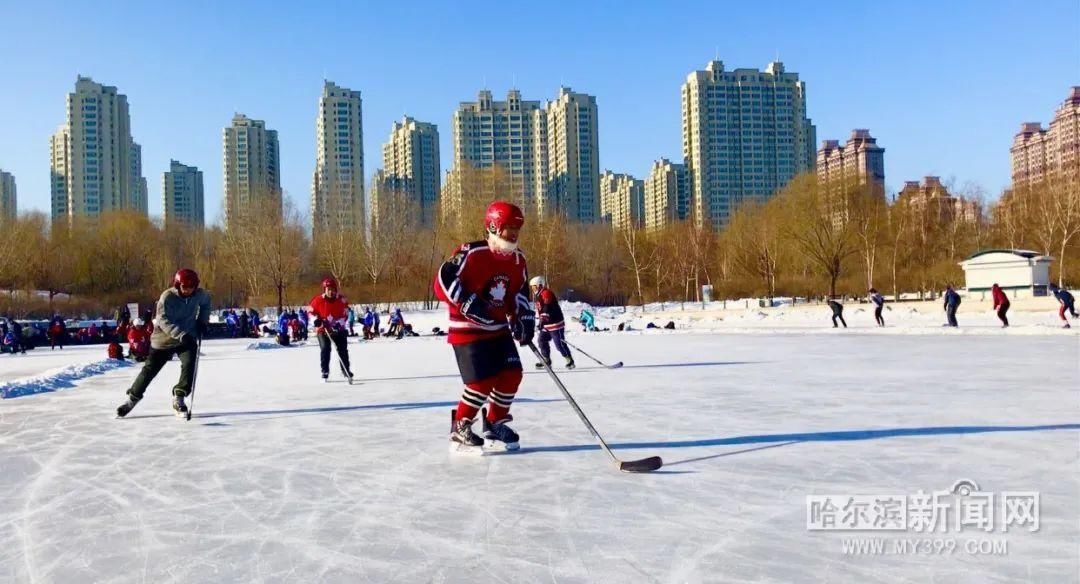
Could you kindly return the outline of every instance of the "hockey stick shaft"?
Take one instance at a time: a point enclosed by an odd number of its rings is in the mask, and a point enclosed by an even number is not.
[[[535,344],[530,341],[527,346],[531,349],[534,354],[544,365],[545,369],[557,387],[567,400],[583,423],[592,435],[597,440],[604,451],[617,463],[622,463],[614,454],[609,446],[600,435],[564,385],[548,363],[543,358]]]
[[[188,411],[185,420],[188,421],[192,420],[194,403],[195,385],[197,378],[199,361],[201,352],[201,347],[202,339],[200,335],[197,341],[196,350],[194,358],[190,392],[190,400],[188,406]]]
[[[598,364],[604,367],[613,368],[613,366],[607,364],[592,356],[588,353],[568,341],[564,341],[568,346],[574,349],[584,355]]]

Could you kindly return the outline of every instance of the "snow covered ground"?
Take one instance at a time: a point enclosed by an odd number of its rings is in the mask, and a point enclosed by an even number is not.
[[[104,346],[0,357],[0,388],[21,390],[0,405],[0,582],[949,582],[1080,582],[1080,336],[1033,321],[1002,332],[986,318],[958,331],[944,331],[928,318],[878,332],[867,317],[846,331],[829,329],[825,310],[804,325],[733,335],[721,325],[698,331],[572,334],[570,340],[598,358],[627,364],[608,371],[579,356],[579,370],[558,373],[621,458],[662,455],[665,467],[650,475],[621,474],[597,446],[544,373],[529,368],[514,411],[524,450],[514,455],[451,459],[447,452],[448,413],[461,387],[446,339],[428,337],[349,344],[361,384],[319,383],[315,346],[249,351],[250,341],[206,341],[192,422],[172,417],[168,391],[178,374],[178,363],[169,364],[128,419],[111,418],[139,367],[91,368],[104,354]],[[964,478],[993,498],[992,532],[955,525],[960,502],[946,496],[947,532],[807,530],[808,521],[822,521],[820,498],[883,497],[947,490]],[[1004,492],[1039,492],[1038,531],[1013,516],[1007,528],[1001,507]],[[406,315],[423,333],[443,323],[441,315]],[[913,552],[896,550],[900,540],[927,541]]]

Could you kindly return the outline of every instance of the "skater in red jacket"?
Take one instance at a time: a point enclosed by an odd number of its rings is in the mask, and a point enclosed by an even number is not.
[[[997,283],[994,283],[992,287],[993,308],[997,313],[997,315],[1003,324],[1003,328],[1008,327],[1009,325],[1006,314],[1010,307],[1010,303],[1006,295]]]

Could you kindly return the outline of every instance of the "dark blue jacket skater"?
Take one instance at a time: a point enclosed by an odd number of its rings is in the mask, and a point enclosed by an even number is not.
[[[956,318],[956,311],[961,302],[961,299],[958,293],[950,286],[948,286],[944,295],[944,306],[947,316],[947,326],[953,327],[957,327],[958,325]]]

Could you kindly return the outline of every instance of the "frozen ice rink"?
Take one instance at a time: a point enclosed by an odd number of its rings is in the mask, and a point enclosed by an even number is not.
[[[848,334],[819,330],[798,334],[655,333],[570,335],[570,340],[600,359],[627,363],[621,370],[604,370],[580,355],[576,372],[555,369],[620,457],[663,456],[665,467],[649,475],[620,474],[594,442],[547,376],[525,355],[526,377],[513,411],[524,449],[512,455],[452,459],[447,452],[448,412],[458,399],[460,384],[446,339],[428,337],[349,344],[359,384],[320,383],[315,346],[248,351],[249,341],[207,341],[201,362],[192,422],[174,419],[168,402],[179,364],[168,365],[127,420],[112,417],[139,367],[57,369],[101,360],[105,347],[34,350],[25,357],[0,356],[0,386],[30,394],[0,401],[0,582],[405,582],[824,582],[1067,583],[1080,581],[1080,346],[1076,335]],[[808,530],[808,496],[880,496],[949,490],[965,478],[993,497],[991,531],[955,524],[962,499],[953,500],[943,533]],[[1002,492],[1039,492],[1038,527],[1001,514]],[[913,552],[894,549],[900,539],[929,541]],[[881,552],[854,547],[878,540],[886,544]]]

